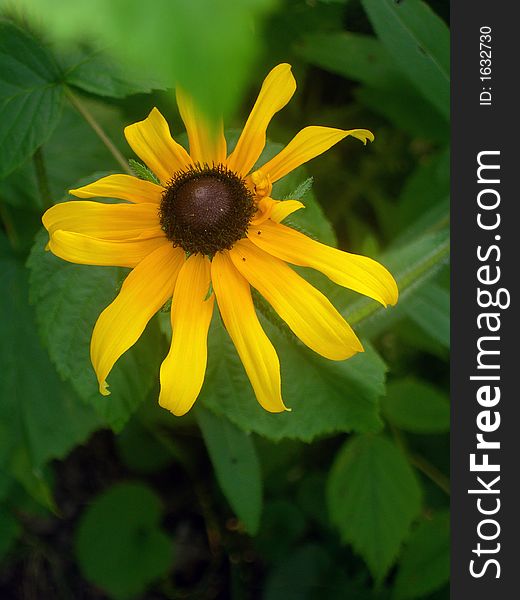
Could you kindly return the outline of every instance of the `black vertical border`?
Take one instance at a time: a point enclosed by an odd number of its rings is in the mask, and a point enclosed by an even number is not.
[[[505,0],[451,0],[452,150],[451,196],[452,302],[451,315],[452,337],[451,399],[452,403],[451,471],[452,475],[452,599],[491,600],[507,600],[520,597],[520,396],[519,392],[520,366],[518,302],[520,271],[520,124],[520,95],[518,91],[520,74],[520,24],[516,3]],[[500,286],[510,290],[511,304],[507,310],[493,309],[501,313],[500,346],[501,401],[494,410],[500,410],[501,426],[490,438],[501,441],[501,449],[489,452],[490,463],[498,460],[501,466],[499,482],[501,509],[494,517],[500,523],[501,533],[495,541],[478,540],[478,522],[485,518],[477,509],[478,495],[468,494],[468,490],[478,487],[475,473],[470,472],[470,454],[476,452],[477,414],[482,409],[475,399],[480,382],[470,381],[469,376],[478,374],[476,366],[478,330],[477,269],[483,263],[477,260],[477,245],[488,246],[493,243],[500,244],[500,262],[488,261],[501,267]],[[501,226],[493,232],[481,231],[477,224],[477,195],[482,186],[477,184],[477,154],[484,150],[500,150],[500,183],[496,188],[500,193]],[[488,84],[480,80],[480,29],[484,25],[492,28],[492,81]],[[485,563],[485,556],[478,557],[472,552],[480,541],[483,548],[500,543],[500,552],[486,556],[499,560],[501,573],[496,579],[496,568],[490,566],[481,578],[471,577],[469,562],[476,558],[478,570]],[[483,86],[492,88],[492,106],[479,106],[479,96]],[[498,243],[493,238],[498,234],[501,238]]]

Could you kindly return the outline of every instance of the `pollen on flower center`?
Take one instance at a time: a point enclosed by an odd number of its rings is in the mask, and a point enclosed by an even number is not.
[[[169,240],[189,253],[201,253],[210,256],[221,250],[232,248],[235,242],[245,237],[248,225],[255,211],[255,205],[252,193],[247,187],[243,179],[222,165],[210,167],[206,165],[196,165],[174,175],[164,192],[160,207],[159,215],[162,228]]]

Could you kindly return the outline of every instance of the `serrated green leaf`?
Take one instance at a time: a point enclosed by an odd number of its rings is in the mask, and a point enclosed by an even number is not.
[[[387,387],[387,393],[381,402],[381,409],[386,418],[395,426],[404,430],[417,433],[441,433],[449,431],[450,423],[450,407],[446,395],[427,383],[409,378],[392,382]]]
[[[407,600],[417,598],[422,598],[438,589],[448,581],[450,572],[450,524],[448,512],[440,512],[431,518],[420,523],[411,536],[402,554],[395,582],[393,600]]]
[[[273,440],[288,438],[310,441],[317,436],[340,431],[376,431],[381,425],[378,414],[378,398],[383,394],[386,368],[379,355],[366,343],[365,352],[345,361],[328,361],[309,350],[270,324],[264,322],[264,328],[277,350],[280,357],[282,376],[282,394],[286,405],[291,408],[292,412],[273,414],[267,412],[258,405],[242,365],[234,347],[218,318],[214,319],[209,338],[208,367],[200,401],[215,413],[226,417],[246,432],[252,431]]]
[[[113,157],[101,143],[94,132],[75,110],[66,107],[55,130],[43,147],[42,151],[51,197],[48,202],[56,203],[68,196],[67,191],[73,187],[72,183],[84,178],[86,173],[96,173],[106,175],[111,169],[115,170],[116,164]],[[13,206],[37,208],[41,212],[45,209],[37,185],[33,162],[30,160],[0,181],[0,200]],[[89,107],[101,123],[111,123],[117,126],[122,122],[114,109],[97,105]]]
[[[63,93],[60,83],[60,73],[51,56],[33,36],[5,19],[0,20],[0,179],[27,160],[47,139],[57,125],[62,107]]]
[[[442,115],[449,119],[450,103],[450,60],[449,31],[445,23],[421,0],[408,0],[398,3],[392,0],[361,0],[377,34],[392,56],[396,64],[412,84],[423,94],[424,98],[436,107]]]
[[[327,490],[329,513],[332,521],[339,530],[343,541],[350,544],[363,557],[375,578],[381,580],[395,561],[402,543],[408,535],[411,524],[418,515],[421,507],[421,491],[414,473],[401,450],[384,436],[366,435],[350,439],[339,452],[330,472]]]
[[[119,599],[132,598],[142,594],[150,583],[167,573],[171,567],[173,556],[173,546],[171,541],[159,527],[162,509],[160,501],[150,488],[142,484],[134,483],[121,483],[115,485],[95,498],[81,517],[76,534],[75,550],[79,565],[86,578],[107,591],[111,597]]]
[[[133,159],[129,159],[129,164],[135,176],[141,179],[149,181],[158,185],[160,185],[159,179],[154,175],[150,169],[138,161]]]
[[[218,416],[199,406],[196,409],[196,418],[201,429],[208,452],[214,468],[216,477],[222,490],[239,518],[244,524],[248,532],[252,535],[256,534],[259,526],[262,506],[262,476],[258,459],[252,438],[234,425],[225,417]]]
[[[0,325],[0,352],[3,376],[0,380],[0,415],[2,420],[10,425],[2,444],[4,452],[16,453],[22,445],[30,470],[38,469],[52,458],[63,458],[76,444],[83,442],[89,434],[100,426],[100,421],[90,409],[81,403],[68,387],[61,382],[40,342],[37,334],[33,308],[29,305],[28,292],[28,273],[21,262],[14,258],[0,258],[3,294],[0,299],[2,317]],[[10,445],[5,444],[10,438]]]
[[[62,378],[70,382],[80,397],[94,408],[107,424],[117,431],[122,428],[130,416],[146,397],[158,375],[160,362],[166,353],[157,322],[152,320],[136,345],[119,360],[109,378],[111,393],[109,397],[101,396],[90,360],[90,339],[95,322],[100,313],[115,297],[125,275],[115,268],[78,265],[65,262],[44,250],[48,234],[43,230],[37,238],[28,262],[31,273],[31,297],[35,307],[40,333],[52,360]]]
[[[69,49],[65,55],[60,57],[60,62],[64,75],[65,82],[84,91],[97,95],[113,98],[123,98],[134,94],[151,92],[159,89],[163,90],[168,86],[157,78],[150,77],[147,72],[133,70],[126,64],[119,63],[111,57],[99,50],[89,51],[78,50],[73,51]]]

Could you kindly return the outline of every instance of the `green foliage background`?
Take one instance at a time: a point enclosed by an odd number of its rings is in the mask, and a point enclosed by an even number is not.
[[[279,0],[152,0],[92,0],[88,2],[1,1],[0,38],[0,314],[0,596],[20,598],[102,598],[363,599],[448,598],[449,558],[449,404],[448,400],[449,306],[449,41],[447,0]],[[210,118],[224,113],[232,140],[246,118],[264,76],[277,62],[291,62],[299,86],[295,98],[270,126],[267,155],[308,124],[371,128],[377,140],[367,148],[349,140],[278,182],[273,197],[300,198],[307,207],[287,220],[316,238],[350,251],[376,257],[394,273],[400,289],[399,305],[387,310],[308,271],[301,272],[329,296],[362,338],[367,352],[341,364],[324,360],[296,342],[257,298],[258,312],[281,358],[284,398],[292,413],[269,415],[257,405],[239,359],[216,314],[211,327],[208,372],[200,400],[188,415],[179,419],[158,408],[158,368],[168,348],[168,314],[160,313],[110,375],[111,397],[100,397],[89,360],[89,340],[97,315],[114,298],[126,273],[121,269],[72,265],[46,253],[40,217],[46,208],[67,198],[67,189],[122,169],[120,162],[132,158],[121,131],[158,105],[177,134],[183,130],[170,88],[183,84]]]

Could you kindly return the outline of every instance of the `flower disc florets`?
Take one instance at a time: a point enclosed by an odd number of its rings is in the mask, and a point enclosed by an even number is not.
[[[197,164],[184,171],[177,172],[169,182],[162,198],[159,214],[161,226],[167,237],[175,246],[179,246],[191,254],[201,253],[210,256],[223,249],[231,249],[236,242],[246,236],[247,229],[255,210],[255,204],[252,193],[247,187],[244,180],[223,165],[211,166]]]

